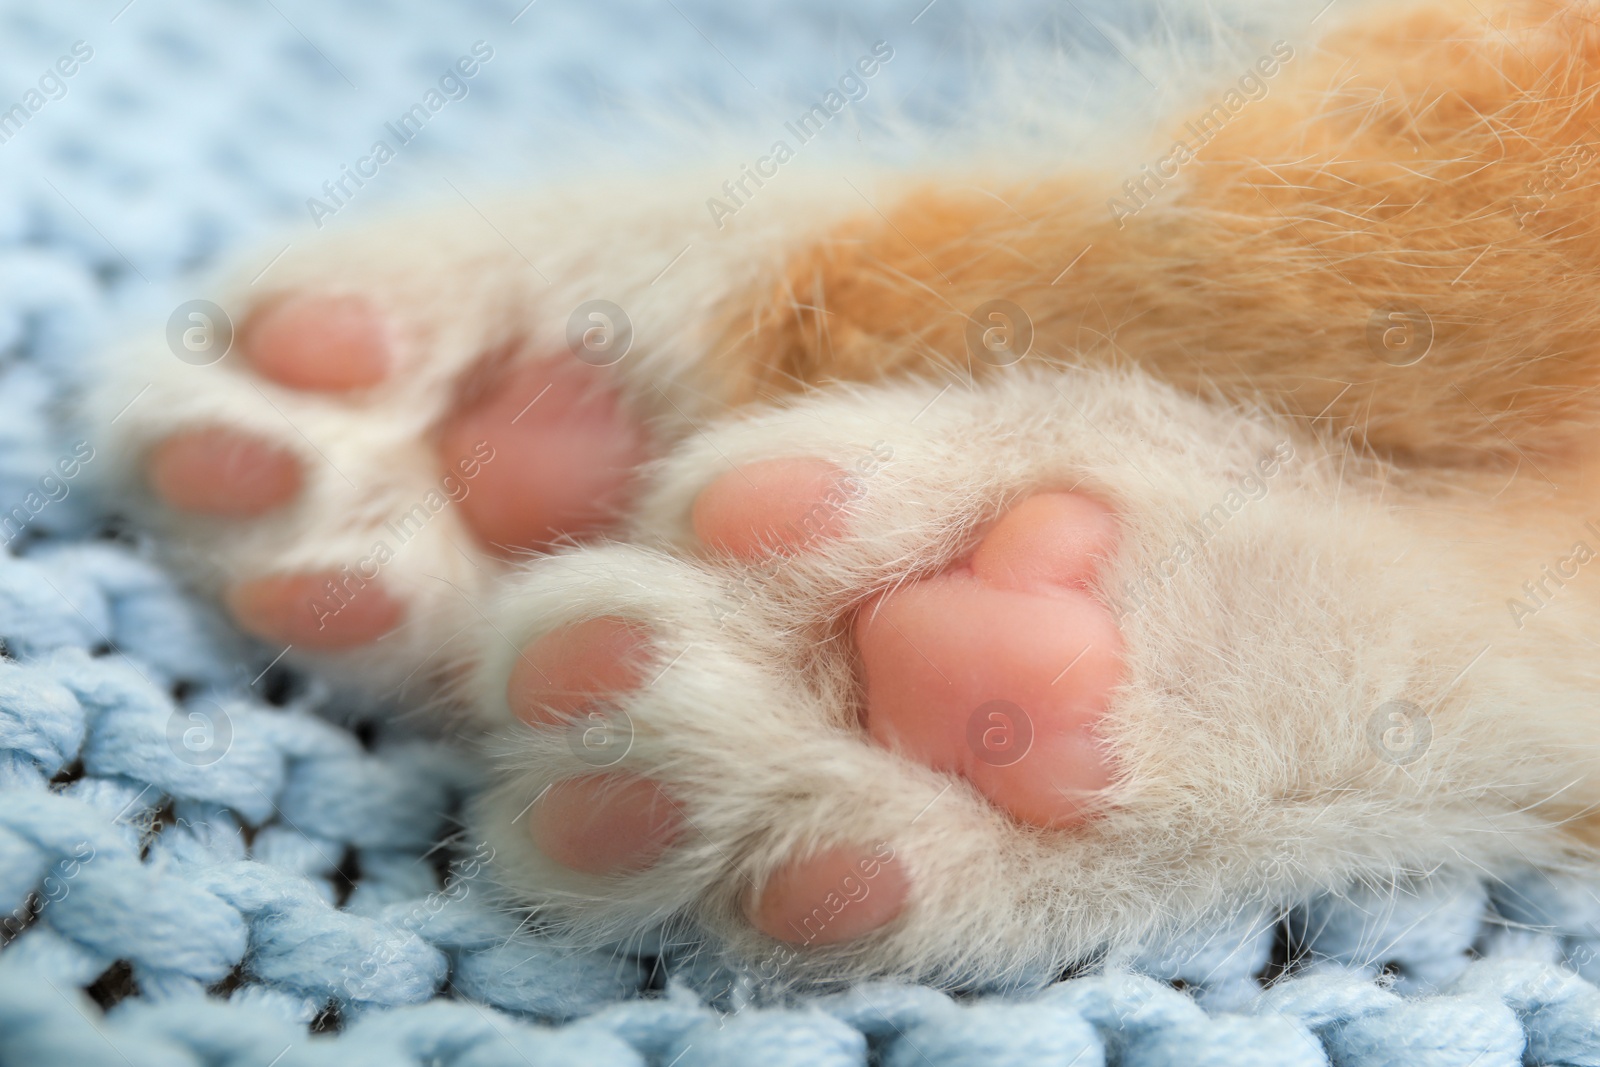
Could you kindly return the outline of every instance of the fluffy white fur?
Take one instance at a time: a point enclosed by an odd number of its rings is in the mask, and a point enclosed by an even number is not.
[[[993,976],[1080,960],[1104,946],[1130,943],[1246,901],[1286,902],[1316,890],[1452,865],[1491,870],[1511,861],[1561,862],[1554,824],[1595,799],[1565,790],[1593,756],[1570,732],[1587,700],[1582,680],[1555,676],[1524,659],[1504,605],[1480,597],[1471,564],[1405,519],[1411,505],[1378,467],[1362,465],[1269,419],[1210,409],[1139,376],[1021,370],[977,391],[913,383],[826,393],[689,438],[655,471],[630,544],[581,549],[530,564],[505,585],[479,677],[480,707],[500,718],[506,777],[479,809],[474,831],[493,843],[516,894],[585,935],[620,936],[679,914],[707,926],[758,961],[776,951],[741,918],[740,899],[786,858],[828,845],[888,841],[909,868],[913,898],[903,918],[857,944],[782,955],[786,973]],[[1055,833],[1017,826],[969,787],[870,744],[858,725],[845,614],[868,595],[950,562],[1007,503],[1034,489],[1076,487],[1116,506],[1124,539],[1097,592],[1122,613],[1129,676],[1103,729],[1119,769],[1103,819]],[[605,613],[642,619],[655,631],[658,679],[616,702],[633,726],[632,748],[618,766],[661,780],[680,797],[693,832],[661,862],[643,873],[607,881],[580,877],[542,860],[518,822],[545,784],[594,769],[575,759],[562,732],[512,726],[502,695],[515,648],[546,630]],[[894,450],[850,515],[850,536],[754,572],[697,553],[686,522],[693,496],[731,462],[818,455],[847,467],[882,441]],[[1133,609],[1124,585],[1168,557],[1175,543],[1287,439],[1295,455],[1192,556]],[[1386,759],[1372,722],[1389,700],[1408,700],[1429,718],[1433,740],[1414,763]]]

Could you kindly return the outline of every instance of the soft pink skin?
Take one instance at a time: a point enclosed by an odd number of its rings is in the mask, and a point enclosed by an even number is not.
[[[440,456],[449,467],[487,444],[495,457],[482,465],[469,495],[459,505],[469,525],[484,545],[509,552],[543,546],[562,536],[581,537],[607,528],[625,505],[633,472],[648,456],[643,431],[619,407],[615,393],[607,386],[607,372],[565,356],[514,366],[477,400],[448,415],[440,431]]]
[[[443,419],[436,433],[441,467],[453,471],[466,461],[475,471],[471,492],[457,504],[467,525],[486,548],[506,555],[546,545],[561,535],[579,537],[605,529],[625,503],[633,470],[648,457],[642,428],[622,411],[605,373],[563,353],[545,360],[511,363]],[[381,315],[362,297],[291,296],[267,304],[249,319],[240,333],[244,356],[259,375],[287,388],[326,393],[345,392],[380,385],[395,364],[389,330]],[[289,504],[301,491],[303,471],[293,454],[246,434],[217,427],[180,432],[154,445],[147,460],[147,478],[155,494],[174,510],[232,519],[254,518]],[[376,595],[322,625],[287,601],[285,589],[321,588],[326,575],[280,575],[240,583],[225,598],[239,626],[260,636],[322,650],[348,649],[374,640],[397,625],[405,607]]]
[[[649,638],[641,626],[615,616],[602,616],[545,635],[524,649],[514,664],[507,685],[507,705],[518,718],[531,725],[557,725],[563,722],[562,716],[581,711],[606,695],[631,689],[644,682],[642,659]]]
[[[827,849],[790,862],[768,878],[759,894],[746,902],[746,914],[756,928],[774,939],[797,945],[826,945],[852,940],[881,927],[898,916],[906,903],[910,884],[902,864],[885,845],[877,850],[859,847]]]
[[[370,643],[398,627],[405,617],[405,605],[388,594],[380,583],[368,579],[360,588],[347,584],[339,595],[328,592],[327,582],[340,582],[338,571],[306,574],[275,575],[238,583],[225,593],[225,604],[243,629],[268,641],[318,651],[341,651]],[[315,605],[323,605],[320,613]]]
[[[1110,783],[1111,771],[1093,731],[1122,675],[1121,639],[1110,612],[1084,589],[1099,560],[1109,555],[1115,539],[1115,523],[1106,507],[1079,494],[1039,493],[1017,505],[992,527],[965,567],[900,587],[868,604],[858,616],[855,631],[865,678],[869,731],[875,740],[921,763],[967,776],[990,800],[1020,821],[1044,827],[1067,827],[1092,814],[1096,793]],[[971,742],[972,717],[993,700],[1020,708],[1025,723],[1009,708],[980,716],[1003,742],[1005,731],[1031,728],[1031,745],[1014,761],[994,758]]]
[[[660,856],[683,829],[683,817],[663,787],[653,780],[622,772],[604,772],[558,781],[532,808],[528,829],[536,846],[547,856],[576,871],[600,876],[645,869]],[[641,652],[648,638],[642,628],[618,617],[599,617],[542,636],[524,650],[507,684],[508,707],[523,721],[537,727],[560,725],[563,714],[578,712],[612,694],[642,684]]]
[[[712,482],[697,498],[692,509],[692,524],[699,539],[710,547],[740,559],[756,561],[774,552],[793,551],[837,536],[845,529],[847,517],[842,507],[827,504],[830,492],[837,498],[844,473],[837,466],[822,460],[802,458],[761,461],[740,467],[735,473]]]
[[[854,628],[864,674],[868,732],[873,740],[928,766],[965,776],[994,804],[1022,823],[1058,829],[1080,824],[1094,813],[1099,793],[1111,782],[1112,770],[1094,730],[1123,674],[1121,640],[1109,610],[1087,591],[1097,569],[1116,547],[1117,523],[1107,506],[1079,493],[1037,493],[995,521],[969,559],[942,574],[900,586],[864,607]],[[791,859],[746,899],[746,913],[757,930],[801,947],[858,939],[894,920],[908,903],[913,880],[888,843],[828,847]],[[797,542],[772,535],[835,487],[840,472],[820,460],[772,460],[723,475],[704,491],[692,511],[696,532],[710,547],[741,558],[788,549],[802,550],[848,533],[848,515]],[[641,631],[619,619],[595,619],[541,638],[526,650],[507,690],[513,711],[535,722],[555,694],[597,694],[637,685]],[[639,870],[664,851],[657,812],[634,810],[627,792],[590,790],[583,818],[541,823],[535,839],[547,855],[579,870]],[[974,714],[997,700],[1023,711],[1032,735],[1029,747],[995,751],[972,742]],[[1014,733],[1018,723],[1002,718],[992,728]]]
[[[146,458],[146,474],[149,487],[172,508],[189,513],[225,518],[248,518],[260,516],[292,500],[302,488],[302,473],[298,459],[288,451],[249,435],[216,426],[178,433],[159,442]]]
[[[556,783],[530,810],[530,834],[536,846],[547,856],[574,871],[601,876],[634,872],[648,867],[667,850],[682,830],[683,821],[678,809],[659,783],[622,772],[610,772],[569,779]]]
[[[310,391],[339,392],[375,386],[387,376],[391,360],[390,345],[381,315],[363,298],[355,296],[321,297],[297,295],[268,303],[249,318],[241,332],[241,345],[245,356],[259,375],[289,388]]]

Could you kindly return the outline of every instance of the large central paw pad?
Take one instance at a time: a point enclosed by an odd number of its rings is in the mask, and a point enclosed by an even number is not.
[[[1113,777],[1112,764],[1095,730],[1123,674],[1121,638],[1111,613],[1090,591],[1098,570],[1117,546],[1117,522],[1106,505],[1078,492],[1039,492],[1013,505],[986,529],[972,551],[943,571],[881,591],[854,610],[853,637],[864,729],[859,738],[929,769],[963,777],[1016,823],[1044,828],[1071,828],[1091,817]],[[749,464],[719,477],[700,494],[693,507],[692,528],[712,566],[821,552],[852,534],[844,472],[821,460],[791,459]],[[862,841],[798,852],[743,894],[744,913],[757,930],[781,941],[814,945],[852,940],[893,921],[912,896],[912,878],[889,842]],[[673,786],[618,769],[557,781],[531,811],[528,828],[543,855],[575,871],[596,875],[643,871],[696,832]],[[523,649],[510,672],[505,698],[515,716],[537,728],[556,728],[653,685],[661,666],[648,620],[606,615],[547,633]]]

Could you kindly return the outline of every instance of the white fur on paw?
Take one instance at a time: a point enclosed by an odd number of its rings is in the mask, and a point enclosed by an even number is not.
[[[479,831],[495,844],[510,896],[577,930],[622,935],[676,916],[713,930],[753,959],[775,949],[744,917],[739,902],[785,860],[834,844],[888,842],[909,874],[910,898],[900,917],[856,942],[785,953],[795,972],[969,976],[1057,966],[1172,930],[1240,900],[1283,902],[1315,890],[1446,865],[1556,860],[1563,847],[1538,805],[1560,791],[1576,761],[1525,710],[1552,693],[1492,647],[1506,629],[1498,606],[1481,604],[1446,543],[1426,543],[1384,499],[1383,472],[1264,418],[1213,409],[1132,373],[1021,372],[974,390],[905,383],[840,391],[738,419],[686,440],[657,468],[633,529],[645,547],[584,548],[534,563],[514,578],[493,616],[496,636],[476,682],[481,710],[499,724],[505,774],[476,814]],[[1128,673],[1100,727],[1117,768],[1102,814],[1079,827],[1046,831],[1017,824],[963,779],[930,770],[873,745],[859,725],[848,614],[872,594],[938,570],[967,551],[984,524],[1030,492],[1076,489],[1109,503],[1120,519],[1121,545],[1096,582],[1096,595],[1118,614]],[[636,618],[655,634],[649,683],[606,702],[628,721],[630,742],[614,766],[661,782],[681,804],[691,830],[652,867],[622,877],[581,876],[540,856],[519,821],[549,784],[592,771],[564,729],[521,725],[506,707],[505,682],[520,649],[542,633],[602,614]],[[695,497],[732,465],[779,457],[822,458],[859,474],[845,536],[812,544],[778,564],[733,564],[696,544],[690,517]]]
[[[709,232],[693,180],[650,188],[554,190],[483,208],[494,221],[465,206],[431,215],[399,216],[357,231],[336,232],[246,257],[206,290],[240,333],[254,309],[293,295],[363,297],[386,324],[392,353],[390,369],[379,384],[341,393],[289,388],[257,373],[238,345],[215,361],[175,352],[163,336],[141,338],[107,353],[99,382],[85,399],[84,421],[108,461],[96,466],[107,485],[142,522],[162,533],[170,558],[202,591],[218,597],[238,582],[273,575],[330,572],[352,574],[326,602],[333,611],[378,580],[406,606],[406,623],[375,643],[334,653],[292,648],[288,658],[324,668],[337,684],[385,693],[416,678],[420,663],[443,667],[462,657],[450,640],[479,615],[476,606],[506,570],[463,520],[459,503],[474,485],[438,455],[437,432],[466,374],[499,352],[514,358],[570,358],[572,322],[589,323],[579,311],[599,299],[623,310],[614,327],[632,339],[616,360],[614,383],[623,404],[661,442],[683,433],[707,390],[700,366],[723,301],[780,258],[797,225],[775,206],[736,233]],[[304,484],[293,500],[253,519],[222,519],[175,512],[148,492],[145,469],[153,446],[177,432],[215,426],[285,450],[299,462]],[[674,262],[688,243],[697,253]]]

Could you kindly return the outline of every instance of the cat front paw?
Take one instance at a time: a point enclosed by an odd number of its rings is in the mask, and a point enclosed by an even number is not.
[[[126,506],[160,533],[173,565],[224,605],[238,626],[297,661],[328,669],[339,684],[384,693],[448,677],[454,656],[447,644],[476,614],[474,604],[516,557],[613,529],[630,500],[636,470],[658,447],[648,395],[671,374],[640,371],[639,363],[666,358],[633,333],[655,325],[661,307],[627,297],[650,281],[643,266],[607,270],[596,264],[592,228],[554,195],[495,209],[501,229],[469,210],[401,218],[292,245],[264,269],[256,261],[216,283],[219,304],[176,318],[163,339],[142,339],[109,354],[87,412],[113,439],[111,481]],[[541,250],[543,270],[511,243]],[[602,295],[629,302],[631,313]]]
[[[1459,859],[1494,860],[1484,825],[1523,818],[1491,790],[1497,710],[1514,688],[1501,663],[1472,644],[1499,620],[1455,593],[1448,559],[1419,560],[1411,534],[1355,472],[1273,422],[1207,407],[1134,375],[1028,373],[971,391],[904,385],[811,399],[728,423],[683,444],[656,470],[628,543],[565,551],[518,574],[497,607],[478,677],[480,707],[501,731],[506,773],[477,812],[478,829],[497,847],[512,898],[575,928],[616,934],[678,917],[717,931],[753,959],[781,945],[795,969],[954,976],[1056,967],[1187,924],[1243,895],[1257,904]],[[1395,755],[1385,708],[1423,716],[1433,744]]]

